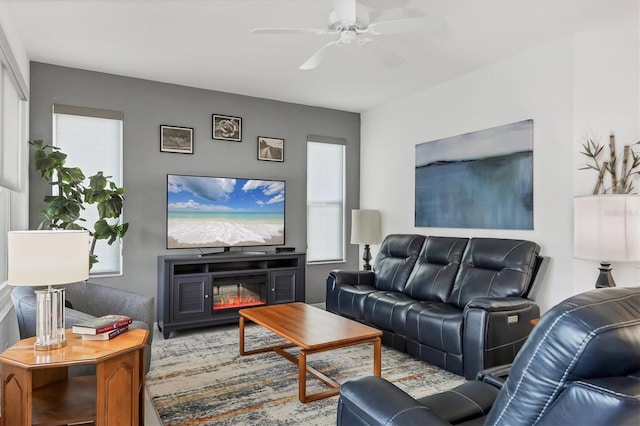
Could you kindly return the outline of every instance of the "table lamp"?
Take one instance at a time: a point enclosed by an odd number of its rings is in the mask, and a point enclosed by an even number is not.
[[[8,233],[8,284],[12,286],[47,286],[47,290],[36,290],[36,341],[34,346],[35,350],[48,350],[66,346],[64,315],[65,301],[65,290],[61,288],[53,288],[52,285],[61,285],[86,280],[89,275],[89,235],[88,231],[64,230],[40,230],[36,231],[12,231]]]
[[[352,218],[351,241],[352,244],[364,244],[364,250],[363,259],[364,261],[363,270],[371,270],[370,259],[371,261],[370,244],[380,243],[380,213],[376,210],[352,210]]]
[[[615,287],[615,282],[611,273],[610,262],[640,262],[640,195],[619,194],[621,195],[601,195],[574,197],[574,257],[579,258],[600,261],[600,272],[596,282],[596,288],[609,287]]]

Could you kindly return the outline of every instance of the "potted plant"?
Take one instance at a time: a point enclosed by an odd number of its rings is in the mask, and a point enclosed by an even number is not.
[[[94,252],[97,240],[105,240],[110,245],[118,239],[124,237],[128,228],[128,223],[120,223],[119,219],[122,214],[125,189],[116,185],[111,179],[111,176],[105,176],[101,170],[88,178],[88,185],[85,179],[85,175],[80,168],[66,166],[67,155],[60,151],[58,147],[44,144],[42,140],[35,140],[28,143],[36,148],[34,164],[42,179],[52,186],[57,187],[57,194],[44,196],[46,207],[40,212],[44,218],[37,229],[70,229],[87,230],[92,238],[90,249],[90,268],[99,261]],[[87,220],[82,217],[82,212],[88,206],[95,206],[98,213],[98,220],[90,227],[81,226]]]
[[[598,178],[593,190],[592,194],[596,195],[600,193],[605,194],[609,193],[614,194],[630,194],[634,190],[633,181],[634,175],[640,175],[640,155],[634,152],[630,145],[625,145],[620,159],[616,154],[615,135],[611,132],[609,144],[609,159],[605,157],[602,163],[599,158],[605,147],[589,138],[583,146],[582,154],[588,157],[594,163],[583,166],[580,170],[586,170],[591,169],[598,172]],[[605,187],[605,177],[608,172],[610,179],[610,187]],[[640,141],[633,144],[634,145],[640,145]]]

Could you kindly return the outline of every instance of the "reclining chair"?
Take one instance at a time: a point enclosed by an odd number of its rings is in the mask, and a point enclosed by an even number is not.
[[[571,297],[553,308],[543,316],[510,367],[497,367],[480,373],[477,380],[467,382],[449,391],[416,400],[386,380],[376,377],[364,377],[345,383],[341,388],[337,412],[337,424],[350,426],[371,425],[522,425],[640,425],[640,287],[598,289]]]

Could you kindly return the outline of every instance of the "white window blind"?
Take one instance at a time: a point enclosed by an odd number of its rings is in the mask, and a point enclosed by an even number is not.
[[[309,137],[307,145],[307,262],[337,262],[344,261],[345,244],[344,235],[344,197],[345,191],[344,166],[345,148],[343,139],[332,140],[328,143],[323,141],[331,138]]]
[[[54,133],[53,144],[61,149],[67,156],[66,165],[72,167],[79,167],[87,178],[101,171],[118,185],[122,187],[122,130],[123,126],[122,113],[114,111],[58,105],[54,105],[54,121],[53,125]],[[122,264],[121,241],[118,240],[111,245],[107,244],[106,240],[98,240],[94,253],[98,256],[99,262],[93,265],[91,272],[91,276],[122,275]],[[81,225],[92,230],[92,226],[98,219],[98,214],[94,204],[82,211],[82,217],[87,221]]]
[[[2,66],[0,70],[1,75],[0,86],[1,101],[0,102],[0,125],[2,142],[0,156],[0,186],[17,191],[20,185],[20,145],[22,142],[20,139],[21,107],[21,101],[18,92],[9,77],[9,73],[6,67]]]
[[[0,28],[0,301],[4,300],[2,296],[7,293],[2,284],[7,278],[6,252],[7,248],[7,232],[15,228],[26,228],[28,222],[22,217],[27,215],[25,199],[26,193],[24,177],[27,173],[26,160],[27,150],[26,131],[27,125],[26,120],[27,114],[28,88],[2,28]],[[1,314],[7,310],[3,303],[0,307],[0,321],[5,316]],[[12,199],[18,199],[12,218]]]

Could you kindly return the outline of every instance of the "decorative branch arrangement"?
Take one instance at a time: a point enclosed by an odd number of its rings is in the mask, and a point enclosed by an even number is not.
[[[633,175],[640,175],[640,155],[632,150],[632,145],[640,145],[640,141],[630,145],[625,145],[622,155],[619,159],[616,153],[615,136],[612,132],[609,138],[609,160],[600,162],[599,158],[602,153],[604,146],[589,138],[583,146],[582,154],[588,157],[592,160],[593,164],[587,164],[579,170],[585,170],[592,169],[598,172],[598,178],[592,194],[596,195],[600,193],[605,194],[609,192],[613,194],[630,194],[634,190],[633,181]],[[608,172],[610,179],[610,187],[605,187],[605,177]],[[620,173],[618,174],[619,160],[621,160],[621,164]]]
[[[100,171],[89,177],[89,186],[84,185],[85,176],[79,167],[65,167],[67,155],[61,152],[58,147],[43,144],[43,140],[36,140],[28,143],[37,149],[35,156],[35,169],[40,172],[41,178],[58,189],[57,195],[46,195],[43,200],[48,204],[41,214],[44,219],[37,228],[83,230],[88,230],[92,239],[90,249],[90,267],[99,261],[94,251],[97,240],[107,240],[107,244],[111,245],[119,238],[123,238],[128,228],[128,223],[120,223],[116,220],[121,217],[124,198],[124,189],[119,187]],[[82,226],[77,222],[86,222],[81,216],[81,211],[85,209],[85,205],[95,204],[99,218],[93,225],[93,231]]]

